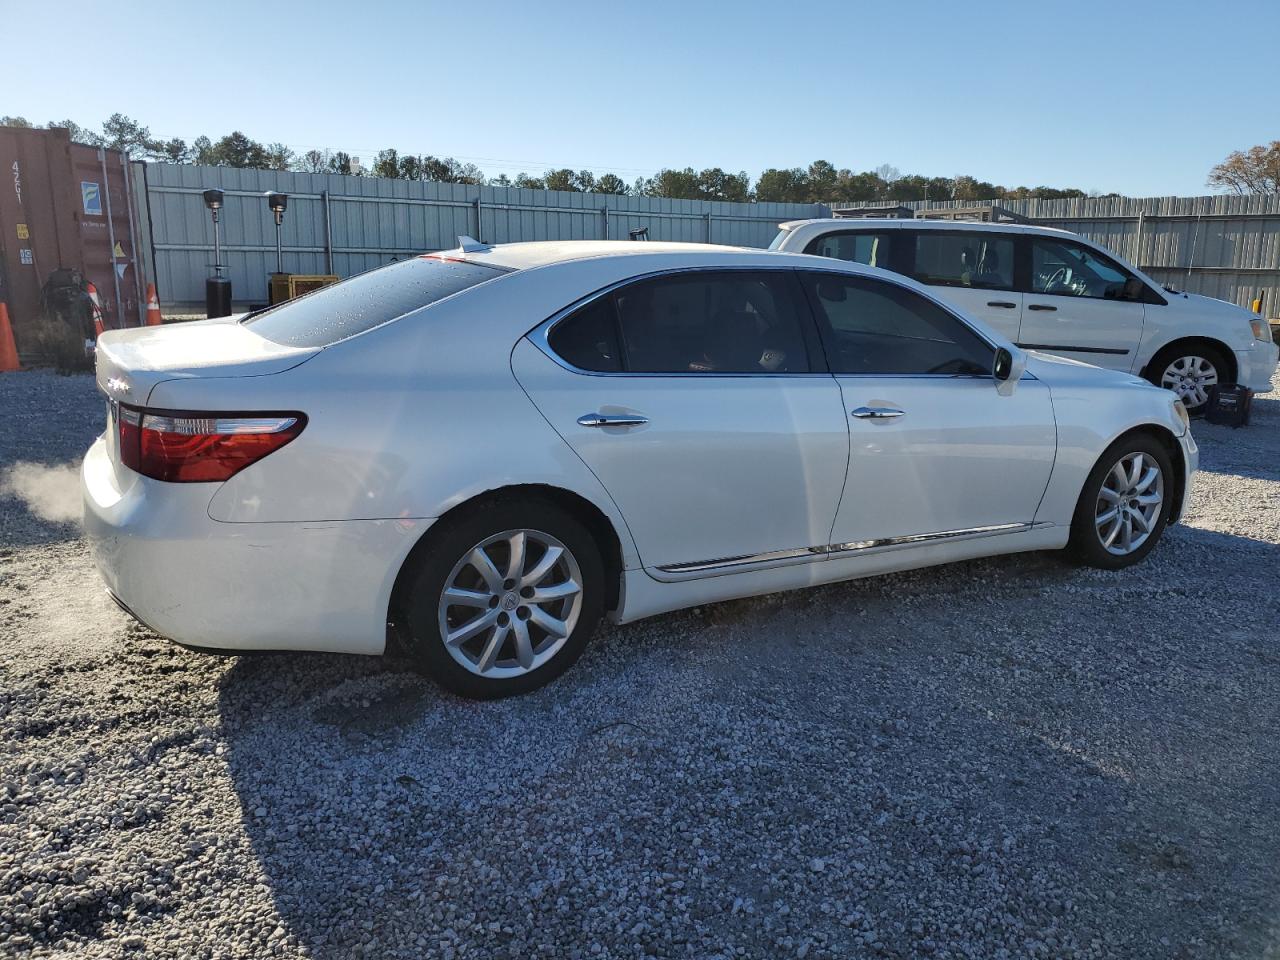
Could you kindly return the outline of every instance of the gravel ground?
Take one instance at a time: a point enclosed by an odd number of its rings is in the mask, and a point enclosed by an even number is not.
[[[393,660],[321,655],[202,656],[171,645],[130,622],[105,601],[74,521],[73,464],[100,428],[102,407],[89,378],[29,373],[0,376],[0,613],[0,953],[5,956],[308,957],[1280,957],[1280,630],[1280,400],[1260,398],[1253,426],[1239,431],[1196,424],[1203,459],[1190,514],[1143,566],[1118,574],[1075,569],[1046,554],[989,560],[705,608],[604,630],[576,668],[550,688],[517,700],[480,705],[447,697]]]

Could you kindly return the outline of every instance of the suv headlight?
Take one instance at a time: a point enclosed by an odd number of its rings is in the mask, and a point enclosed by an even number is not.
[[[1189,430],[1190,424],[1190,419],[1185,406],[1179,398],[1172,401],[1172,408],[1175,415],[1181,423],[1183,428],[1182,433],[1184,434]]]
[[[1254,338],[1258,340],[1269,342],[1272,338],[1268,323],[1264,320],[1260,319],[1252,319],[1250,322]]]

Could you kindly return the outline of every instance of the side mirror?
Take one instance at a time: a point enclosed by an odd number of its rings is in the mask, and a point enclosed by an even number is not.
[[[997,382],[1004,382],[1010,379],[1013,366],[1013,355],[1007,348],[1001,347],[996,352],[993,364],[992,375]]]
[[[1027,358],[1025,353],[1021,350],[1011,350],[1005,347],[999,347],[996,352],[993,362],[992,375],[997,387],[997,392],[1003,396],[1011,395],[1014,391],[1018,382],[1025,371]]]
[[[1145,291],[1145,285],[1139,278],[1128,278],[1123,285],[1122,298],[1127,301],[1140,301],[1144,299]]]

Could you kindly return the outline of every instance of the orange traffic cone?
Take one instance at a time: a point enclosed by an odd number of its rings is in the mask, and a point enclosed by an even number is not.
[[[95,286],[91,281],[86,281],[86,290],[91,302],[94,327],[95,340],[102,335],[104,331],[103,310],[101,301]]]
[[[20,368],[16,346],[6,304],[0,300],[0,372],[17,372]]]
[[[147,288],[146,326],[157,326],[162,325],[163,321],[158,301],[157,293],[154,283],[148,283]]]

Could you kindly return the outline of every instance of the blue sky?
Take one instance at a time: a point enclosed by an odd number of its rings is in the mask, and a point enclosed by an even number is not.
[[[459,157],[495,174],[562,166],[616,172],[629,182],[664,166],[716,166],[750,172],[824,159],[856,171],[887,164],[927,175],[969,174],[1005,185],[1075,186],[1140,196],[1206,193],[1206,171],[1231,150],[1280,138],[1280,69],[1275,58],[1280,2],[1092,2],[765,2],[513,3],[503,2],[121,3],[0,1],[7,42],[0,111],[40,123],[65,117],[95,127],[114,110],[126,113],[165,137],[217,136],[238,128],[257,140],[348,150],[368,162],[379,147]],[[50,36],[66,41],[55,55],[31,38]]]

